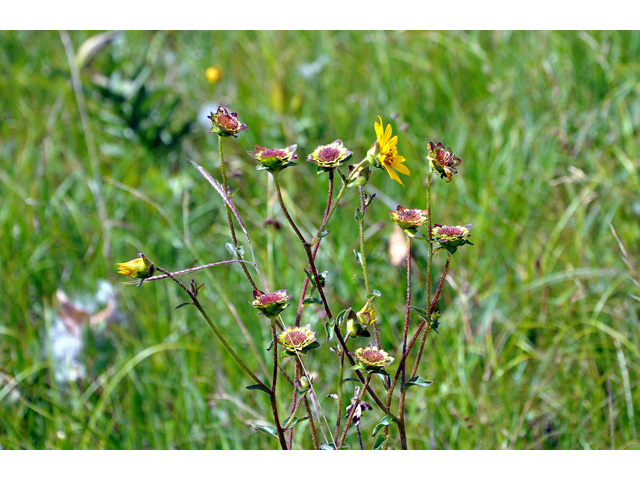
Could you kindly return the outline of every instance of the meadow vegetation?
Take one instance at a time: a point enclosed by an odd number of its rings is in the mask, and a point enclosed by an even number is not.
[[[640,447],[640,156],[640,33],[631,32],[218,32],[123,32],[92,57],[70,64],[70,57],[94,32],[3,32],[0,37],[0,251],[2,282],[0,329],[0,449],[278,449],[277,440],[249,426],[269,422],[268,403],[226,353],[194,308],[173,309],[186,299],[173,282],[149,282],[136,289],[114,267],[142,252],[167,269],[176,270],[232,258],[224,245],[230,241],[224,204],[189,161],[218,174],[217,140],[206,117],[221,104],[236,112],[250,128],[224,147],[234,199],[252,238],[260,268],[271,285],[288,289],[297,304],[306,256],[281,212],[272,183],[247,154],[256,144],[281,147],[297,143],[301,162],[279,174],[287,206],[303,232],[315,233],[322,220],[327,182],[305,158],[317,146],[340,138],[359,162],[376,138],[372,127],[378,115],[392,123],[410,174],[403,187],[376,170],[364,190],[377,196],[367,212],[367,261],[372,287],[378,290],[378,323],[382,345],[402,345],[406,268],[389,264],[394,227],[387,213],[398,204],[424,209],[427,141],[449,144],[463,161],[452,184],[432,190],[438,223],[473,224],[472,247],[459,249],[442,294],[439,334],[429,336],[420,375],[435,383],[407,397],[408,447],[414,449],[628,449]],[[270,324],[251,307],[252,293],[240,267],[232,265],[205,269],[193,276],[204,285],[199,298],[215,322],[261,375],[269,375]],[[362,273],[352,251],[358,248],[357,195],[350,194],[335,214],[317,260],[319,270],[328,270],[327,291],[332,302],[342,308],[361,304]],[[81,326],[83,379],[58,381],[50,337],[58,315],[54,292],[64,290],[72,301],[95,314],[102,306],[94,297],[106,278],[115,288],[117,303],[109,320]],[[336,373],[322,365],[333,357],[314,305],[305,308],[305,322],[314,326],[322,345],[306,359],[322,392],[329,392]],[[415,278],[426,278],[427,244],[416,244],[413,253]],[[368,437],[381,417],[366,411],[359,428]],[[335,422],[335,400],[320,398],[330,423]],[[299,427],[294,440],[298,447],[311,448],[309,436]],[[278,400],[286,411],[292,391],[282,388]],[[416,304],[425,304],[424,287],[414,290]],[[442,270],[444,256],[436,258],[434,276]],[[352,397],[354,383],[347,383],[344,395]],[[350,434],[346,439],[355,449],[358,438]],[[204,72],[217,65],[217,77]]]

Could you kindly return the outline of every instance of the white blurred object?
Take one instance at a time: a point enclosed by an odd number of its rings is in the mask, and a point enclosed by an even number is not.
[[[212,102],[203,104],[200,108],[197,116],[197,120],[204,130],[208,132],[212,126],[212,121],[207,117],[218,110],[218,104]]]
[[[56,319],[48,333],[48,341],[55,368],[55,380],[60,383],[77,381],[86,377],[86,368],[81,359],[81,354],[83,346],[82,333],[83,325],[87,324],[94,329],[106,323],[115,317],[117,313],[117,302],[113,285],[102,279],[98,284],[98,292],[94,295],[85,295],[74,304],[63,290],[57,289],[53,296],[53,305]]]
[[[394,228],[389,240],[388,248],[390,263],[396,267],[403,265],[406,261],[408,250],[408,245],[405,234],[403,232],[396,224]]]
[[[299,65],[298,69],[300,73],[304,78],[309,79],[314,77],[318,75],[322,70],[325,66],[329,64],[330,60],[329,56],[325,54],[322,54],[314,61],[310,63],[304,63]]]

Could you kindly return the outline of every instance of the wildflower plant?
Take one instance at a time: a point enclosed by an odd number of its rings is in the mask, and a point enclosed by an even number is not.
[[[448,226],[433,223],[431,189],[434,172],[449,183],[461,162],[448,147],[432,142],[426,143],[426,205],[408,209],[400,205],[390,212],[390,221],[400,227],[406,236],[407,295],[404,299],[404,318],[401,343],[395,344],[380,334],[379,325],[386,325],[391,313],[376,309],[374,300],[382,294],[374,289],[369,275],[364,231],[368,210],[376,196],[365,192],[373,167],[385,170],[389,178],[405,186],[398,173],[422,183],[422,179],[411,178],[411,173],[398,149],[398,137],[393,135],[391,124],[384,128],[381,116],[374,123],[375,142],[359,161],[347,166],[354,154],[339,140],[314,148],[306,158],[315,165],[319,174],[318,181],[327,183],[327,199],[321,224],[313,235],[305,235],[291,215],[282,195],[283,182],[296,181],[282,171],[295,165],[297,145],[278,148],[257,145],[248,155],[255,161],[256,170],[270,172],[280,209],[306,258],[300,269],[302,286],[296,309],[286,310],[294,296],[287,289],[272,290],[260,271],[249,233],[231,197],[225,165],[223,142],[249,128],[221,105],[211,116],[211,132],[218,135],[221,183],[199,164],[193,164],[220,196],[225,206],[231,241],[226,247],[233,259],[172,272],[152,262],[143,254],[131,261],[118,264],[118,273],[146,282],[170,279],[184,291],[190,300],[175,307],[195,306],[227,352],[252,382],[246,388],[257,395],[267,394],[273,424],[253,425],[254,430],[274,436],[282,449],[295,449],[294,430],[306,429],[314,449],[343,449],[354,426],[360,448],[383,449],[397,447],[407,450],[407,431],[412,424],[405,411],[406,394],[412,386],[426,387],[432,383],[417,375],[428,334],[440,326],[441,312],[435,308],[442,292],[452,258],[459,247],[469,244],[470,226]],[[239,351],[201,303],[201,285],[193,279],[188,286],[179,277],[221,265],[235,265],[241,268],[247,280],[247,300],[268,321],[263,324],[269,331],[273,373],[266,379],[253,370],[251,356]],[[337,208],[345,208],[349,201],[342,201],[347,192],[355,192],[357,187],[355,218],[359,231],[356,259],[362,271],[363,288],[356,298],[342,299],[341,303],[352,306],[337,312],[336,305],[327,299],[326,284],[327,273],[319,268],[317,255],[330,222]],[[414,282],[411,259],[415,241],[419,241],[427,249],[426,302],[423,307],[412,304]],[[315,383],[311,371],[333,368],[331,364],[319,362],[313,351],[316,347],[330,349],[335,355],[336,385],[328,386],[325,381]],[[365,447],[360,429],[363,412],[378,416],[379,422],[373,430],[372,444]],[[440,251],[446,252],[446,262],[435,291],[432,282],[433,258]],[[345,399],[344,388],[346,380],[356,381],[355,396],[349,401]],[[278,400],[284,389],[291,403],[286,416]],[[308,319],[308,305],[315,305],[321,314]],[[251,254],[247,256],[238,240],[240,231]],[[412,312],[420,320],[417,326],[410,321]],[[335,400],[335,416],[326,402]],[[327,392],[319,392],[320,386],[332,388]],[[342,183],[338,190],[335,183],[337,177]],[[244,292],[238,288],[238,301]]]

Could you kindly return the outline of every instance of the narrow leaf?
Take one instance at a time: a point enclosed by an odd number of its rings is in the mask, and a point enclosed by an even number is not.
[[[393,417],[389,416],[390,415],[385,415],[376,426],[373,431],[372,436],[376,436],[383,428],[389,425],[393,421]]]
[[[410,309],[417,313],[419,316],[426,320],[428,320],[428,316],[426,310],[422,308],[416,307],[411,306]]]
[[[415,376],[405,383],[405,389],[410,388],[408,387],[414,386],[427,387],[433,384],[433,381],[428,381],[418,376]]]
[[[188,305],[192,305],[192,302],[184,302],[174,308],[177,309],[178,309]]]
[[[259,390],[271,395],[271,391],[266,387],[262,385],[258,384],[253,384],[255,385],[250,385],[246,387],[246,389],[251,390]]]
[[[268,434],[273,436],[277,438],[278,433],[276,427],[268,425],[261,425],[251,424],[251,427],[257,431],[260,431]]]
[[[308,297],[303,300],[303,305],[316,304],[323,304],[323,303],[322,299],[315,297]]]
[[[385,437],[384,435],[380,435],[376,437],[372,450],[380,450],[383,446],[385,442]]]

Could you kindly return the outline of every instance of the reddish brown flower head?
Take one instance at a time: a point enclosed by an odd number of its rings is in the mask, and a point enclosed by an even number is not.
[[[394,358],[388,355],[388,353],[383,350],[377,348],[375,344],[371,344],[366,347],[357,349],[354,354],[359,361],[366,366],[373,367],[382,367],[390,365],[394,360]]]
[[[256,145],[254,151],[247,152],[251,157],[258,161],[257,170],[267,170],[273,173],[277,172],[289,166],[296,165],[292,160],[299,158],[294,154],[298,146],[294,144],[285,148],[269,148],[258,145]]]
[[[254,301],[250,303],[267,317],[273,317],[278,315],[289,305],[285,303],[294,296],[292,295],[287,295],[287,289],[283,289],[275,292],[271,292],[265,293],[258,290],[253,290]]]
[[[311,331],[308,325],[301,327],[286,327],[278,337],[278,341],[288,352],[295,352],[304,353],[305,349],[315,341],[315,332]]]
[[[340,166],[351,157],[352,152],[345,148],[341,140],[336,140],[330,144],[318,146],[308,157],[308,161],[315,163],[320,167],[326,170],[332,169]]]
[[[236,136],[240,132],[248,129],[248,126],[244,124],[237,119],[237,113],[233,112],[230,113],[225,107],[219,106],[217,111],[214,115],[213,111],[208,118],[212,121],[213,125],[210,132],[218,134],[220,136]]]
[[[427,219],[427,211],[419,209],[407,209],[400,205],[398,205],[396,211],[390,211],[390,215],[393,222],[397,224],[401,228],[410,236],[414,236],[418,227],[422,226]]]
[[[463,226],[445,226],[435,223],[432,229],[432,236],[434,240],[442,244],[442,246],[452,253],[454,253],[458,247],[467,244],[473,244],[467,239],[470,235],[469,229],[473,226],[470,224]]]
[[[447,178],[447,182],[452,181],[452,175],[457,173],[456,167],[461,163],[461,159],[453,155],[451,147],[445,147],[440,143],[434,144],[433,142],[429,142],[427,146],[428,152],[429,152],[427,157],[434,169],[439,172],[442,178]]]

